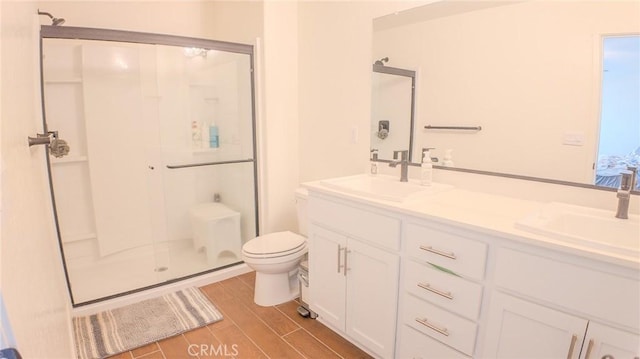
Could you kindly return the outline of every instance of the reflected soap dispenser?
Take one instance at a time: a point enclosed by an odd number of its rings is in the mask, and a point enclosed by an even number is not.
[[[378,156],[378,150],[376,149],[372,149],[371,151],[370,164],[370,174],[373,176],[377,175],[378,171],[378,162],[377,164]]]
[[[452,159],[452,149],[446,149],[445,152],[445,154],[443,158],[443,162],[442,165],[446,167],[454,167],[454,163]]]
[[[421,185],[428,186],[432,185],[432,179],[433,169],[432,160],[430,154],[430,150],[433,148],[422,148],[422,152],[421,175],[420,180]]]

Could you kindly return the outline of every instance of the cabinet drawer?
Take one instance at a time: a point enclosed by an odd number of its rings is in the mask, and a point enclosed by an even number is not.
[[[462,318],[427,302],[421,300],[411,295],[405,295],[405,305],[403,319],[405,324],[423,333],[468,355],[472,355],[474,350],[477,325],[473,322]]]
[[[351,237],[357,238],[383,246],[393,250],[399,250],[400,227],[401,223],[399,219],[385,215],[315,197],[310,197],[308,205],[309,217],[310,222],[316,223],[343,233]]]
[[[410,327],[402,325],[401,330],[400,339],[398,347],[397,358],[410,359],[428,359],[432,358],[445,359],[467,359],[470,358],[457,351],[421,333]]]
[[[405,239],[406,243],[406,253],[411,256],[421,261],[425,261],[448,269],[459,275],[481,280],[484,277],[487,247],[485,243],[480,242],[442,231],[414,224],[408,224],[406,227]]]
[[[405,261],[404,284],[404,288],[409,292],[421,298],[464,316],[475,321],[478,317],[481,303],[482,291],[482,286],[436,269],[427,264],[421,264],[411,261]]]
[[[636,329],[640,328],[640,281],[623,277],[572,264],[500,247],[497,252],[495,275],[495,281],[496,285],[528,296],[553,303],[557,305],[581,312],[591,317],[599,318]]]

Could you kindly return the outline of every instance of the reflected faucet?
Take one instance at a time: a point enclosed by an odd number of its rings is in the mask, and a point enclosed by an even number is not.
[[[630,192],[634,189],[637,175],[637,168],[629,166],[626,170],[621,172],[622,176],[620,186],[617,192],[618,203],[617,210],[615,217],[622,219],[628,219],[628,213],[630,197]]]
[[[399,163],[401,166],[401,175],[400,182],[408,182],[408,150],[401,150],[399,151],[393,151],[393,155],[394,161],[390,162],[389,166],[395,168]],[[398,154],[402,155],[401,156],[400,160],[398,160]]]

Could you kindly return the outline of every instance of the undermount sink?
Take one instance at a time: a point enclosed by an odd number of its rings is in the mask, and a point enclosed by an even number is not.
[[[612,252],[624,255],[630,255],[636,257],[640,254],[640,215],[629,215],[629,219],[619,219],[614,217],[616,212],[561,203],[553,202],[546,205],[537,213],[532,214],[516,222],[516,227],[534,233],[546,235],[553,238]]]
[[[372,175],[360,175],[324,180],[320,181],[321,184],[332,189],[356,195],[377,199],[398,202],[402,202],[420,198],[424,196],[437,193],[448,190],[454,186],[437,183],[433,183],[429,186],[425,186],[416,181],[400,182],[398,178],[390,176],[382,175],[370,176]]]

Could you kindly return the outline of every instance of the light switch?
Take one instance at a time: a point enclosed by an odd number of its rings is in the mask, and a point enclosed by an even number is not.
[[[585,136],[583,132],[565,132],[563,135],[563,145],[578,146],[583,146],[585,141]]]
[[[358,129],[356,126],[352,126],[351,129],[351,142],[352,144],[356,144],[358,143],[359,135]]]

